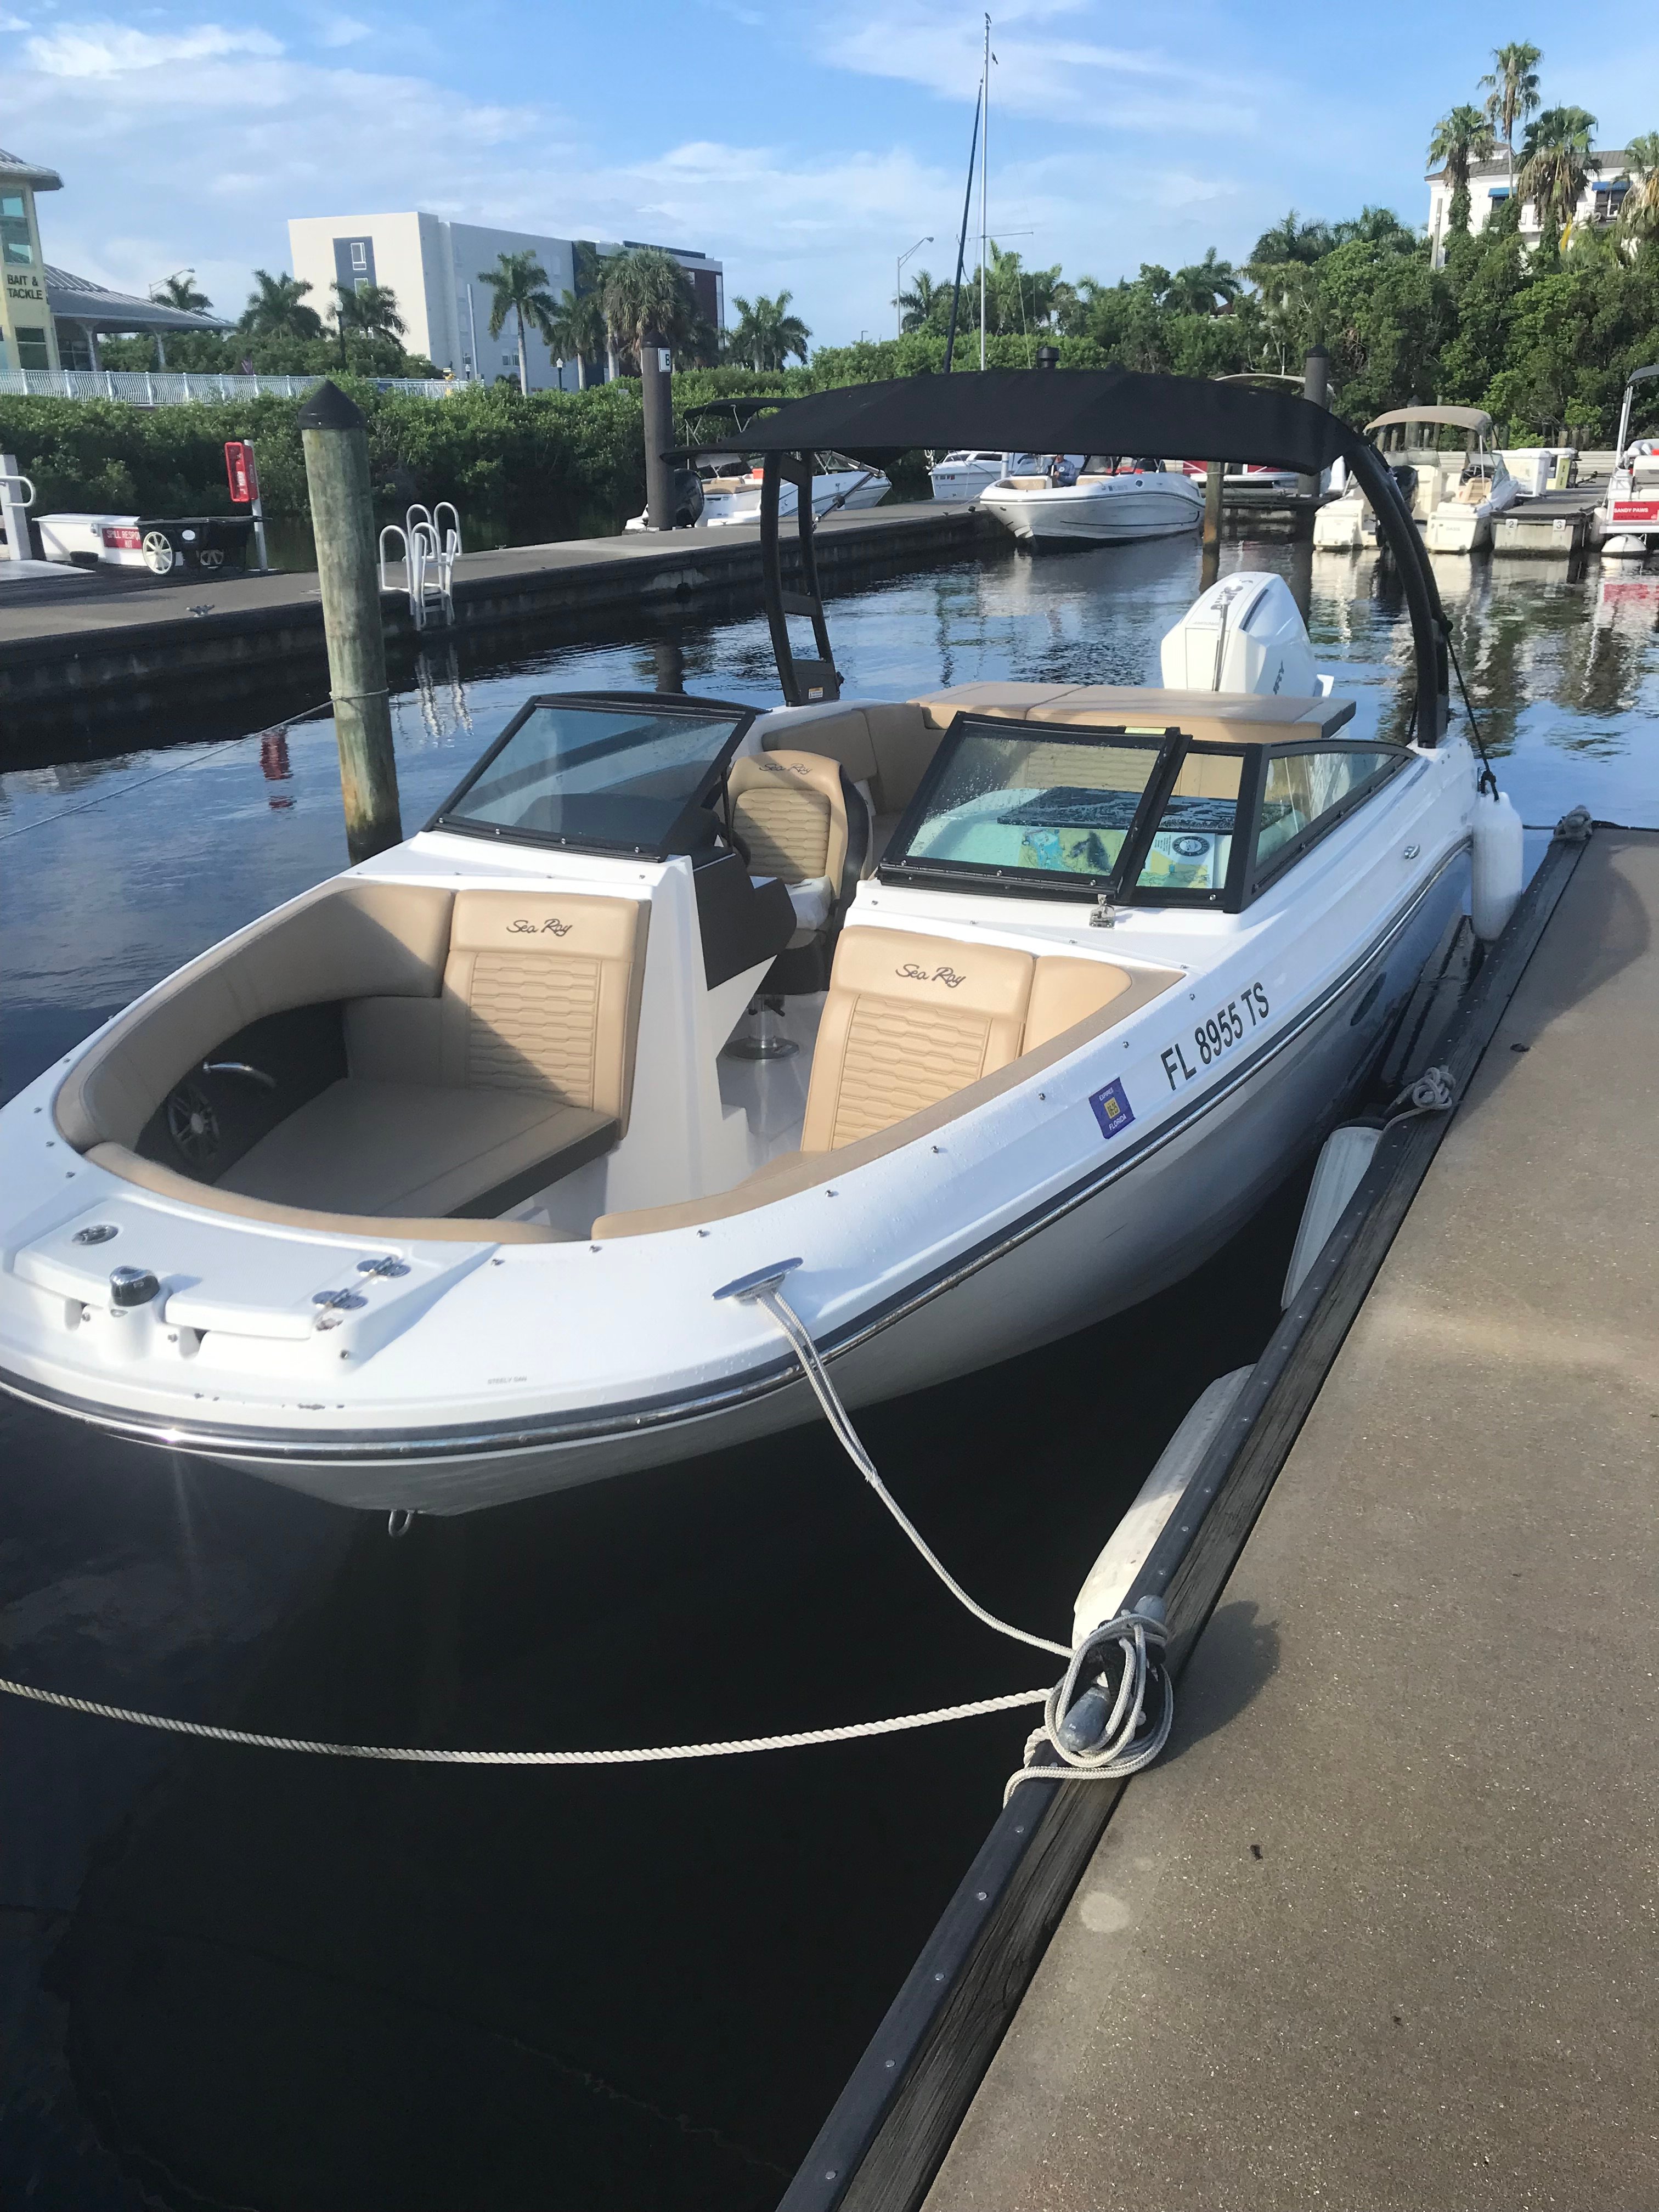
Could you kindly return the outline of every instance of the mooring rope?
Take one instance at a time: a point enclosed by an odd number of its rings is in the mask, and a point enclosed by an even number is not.
[[[165,1733],[255,1748],[374,1761],[481,1766],[597,1766],[663,1763],[814,1747],[891,1735],[1042,1703],[1049,1693],[1041,1688],[882,1719],[769,1736],[740,1738],[703,1743],[611,1749],[531,1751],[381,1746],[333,1742],[248,1731],[143,1712],[1,1679],[0,1692],[36,1704]]]
[[[769,1278],[737,1294],[744,1302],[762,1304],[787,1338],[819,1404],[842,1448],[936,1576],[969,1613],[995,1632],[1036,1649],[1069,1660],[1073,1648],[1025,1631],[999,1618],[976,1601],[950,1573],[888,1490],[856,1431],[825,1369],[812,1337],[782,1293],[779,1278]]]
[[[156,782],[203,763],[234,747],[284,732],[295,724],[313,719],[330,711],[334,702],[331,699],[262,728],[237,735],[149,775],[112,790],[100,792],[79,804],[0,833],[0,842],[6,842],[128,795]]]

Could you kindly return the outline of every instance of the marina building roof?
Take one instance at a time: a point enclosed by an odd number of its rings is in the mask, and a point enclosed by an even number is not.
[[[48,264],[44,269],[47,302],[53,319],[81,324],[83,327],[106,333],[198,331],[220,332],[233,327],[226,319],[201,313],[182,310],[167,303],[124,294],[105,288],[88,279]]]
[[[36,191],[63,189],[63,180],[57,172],[43,166],[29,162],[0,148],[0,185],[27,185]]]

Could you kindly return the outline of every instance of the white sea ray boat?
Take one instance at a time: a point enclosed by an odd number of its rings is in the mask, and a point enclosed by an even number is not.
[[[1162,459],[1087,455],[1074,483],[1056,483],[1044,473],[1005,475],[980,495],[980,505],[1022,542],[1117,543],[1176,535],[1197,528],[1203,517],[1204,486],[1179,469],[1165,469]]]
[[[96,1032],[0,1111],[0,1380],[14,1394],[122,1435],[213,1457],[354,1507],[452,1513],[679,1458],[813,1418],[813,1401],[767,1313],[720,1291],[791,1262],[790,1297],[854,1407],[940,1381],[1110,1316],[1189,1272],[1234,1231],[1344,1108],[1458,902],[1483,811],[1468,744],[1445,736],[1445,659],[1432,575],[1385,468],[1336,418],[1297,399],[1115,372],[966,375],[812,395],[764,424],[767,593],[786,706],[598,693],[532,699],[425,829],[207,950]],[[1400,565],[1418,658],[1410,738],[1366,739],[1294,650],[1280,586],[1202,602],[1176,657],[1186,688],[1005,683],[842,701],[812,578],[811,517],[797,514],[802,569],[784,592],[779,483],[830,445],[875,462],[932,443],[1006,447],[1015,424],[1063,449],[1112,445],[1321,469],[1341,451],[1369,482]],[[816,657],[798,655],[788,624],[808,611]]]

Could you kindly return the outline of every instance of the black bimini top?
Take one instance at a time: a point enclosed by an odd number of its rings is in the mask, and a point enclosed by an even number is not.
[[[743,429],[744,449],[767,457],[760,520],[769,619],[787,697],[794,704],[835,695],[836,684],[812,561],[808,502],[799,501],[804,592],[785,592],[779,562],[777,483],[803,465],[789,459],[830,448],[865,464],[885,465],[902,453],[923,448],[1142,454],[1162,459],[1262,464],[1316,477],[1341,458],[1376,513],[1380,532],[1398,568],[1411,619],[1417,668],[1416,737],[1432,745],[1445,726],[1449,672],[1443,618],[1435,580],[1414,523],[1386,463],[1362,434],[1334,414],[1293,393],[1206,380],[1146,374],[1115,368],[1099,370],[1018,369],[918,376],[819,392],[787,403]],[[819,658],[795,664],[784,617],[811,613]]]
[[[817,392],[788,404],[744,429],[745,444],[754,451],[799,451],[832,447],[865,463],[884,463],[915,448],[987,447],[996,450],[1132,453],[1198,460],[1250,460],[1315,475],[1363,448],[1365,441],[1339,417],[1294,394],[1109,368],[1103,370],[1000,370],[908,378]]]

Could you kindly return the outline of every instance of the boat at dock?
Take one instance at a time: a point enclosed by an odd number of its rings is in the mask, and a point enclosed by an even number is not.
[[[1610,477],[1603,514],[1602,557],[1616,560],[1641,560],[1659,544],[1659,440],[1650,436],[1632,440],[1629,434],[1632,404],[1638,385],[1659,376],[1659,364],[1636,370],[1628,380],[1623,394],[1613,469]]]
[[[757,426],[767,603],[783,704],[599,691],[533,696],[421,831],[238,931],[120,1012],[0,1112],[0,1384],[75,1419],[368,1510],[454,1513],[679,1459],[812,1419],[815,1404],[767,1313],[728,1292],[787,1266],[792,1302],[854,1407],[949,1379],[1122,1310],[1200,1265],[1316,1144],[1373,1067],[1498,813],[1446,721],[1446,662],[1433,574],[1385,465],[1336,418],[1299,400],[1122,372],[1010,371],[812,394]],[[1279,580],[1230,576],[1166,639],[1162,684],[978,684],[842,698],[813,570],[811,501],[797,504],[799,572],[785,592],[781,489],[827,450],[874,468],[931,444],[1002,449],[1014,424],[1067,447],[1237,456],[1316,473],[1342,453],[1369,486],[1401,568],[1418,665],[1409,729],[1357,737]]]
[[[708,529],[759,520],[763,471],[738,454],[707,461],[696,470],[696,492],[689,498],[684,526]],[[815,518],[878,506],[892,488],[885,472],[845,463],[836,455],[816,456],[811,479],[811,507]],[[781,513],[793,516],[799,494],[793,483],[781,488]],[[624,526],[631,532],[650,528],[647,514],[630,518]]]
[[[945,453],[932,464],[929,472],[933,498],[944,502],[972,502],[991,486],[1004,476],[1026,473],[1042,467],[1042,457],[1030,453],[1005,453],[963,449]]]
[[[1004,476],[981,493],[979,503],[1022,543],[1063,542],[1106,544],[1174,536],[1198,528],[1205,506],[1203,485],[1181,468],[1166,469],[1161,459],[1085,455],[1081,469],[1070,482],[1042,471]]]
[[[1453,406],[1416,405],[1389,411],[1365,426],[1365,436],[1375,441],[1432,553],[1468,553],[1492,549],[1496,520],[1515,507],[1522,490],[1495,443],[1492,419],[1482,410]],[[1328,550],[1356,550],[1378,542],[1376,519],[1362,482],[1351,471],[1341,495],[1322,508],[1315,519],[1315,548]],[[1448,451],[1440,441],[1448,430],[1460,438],[1460,447]]]

